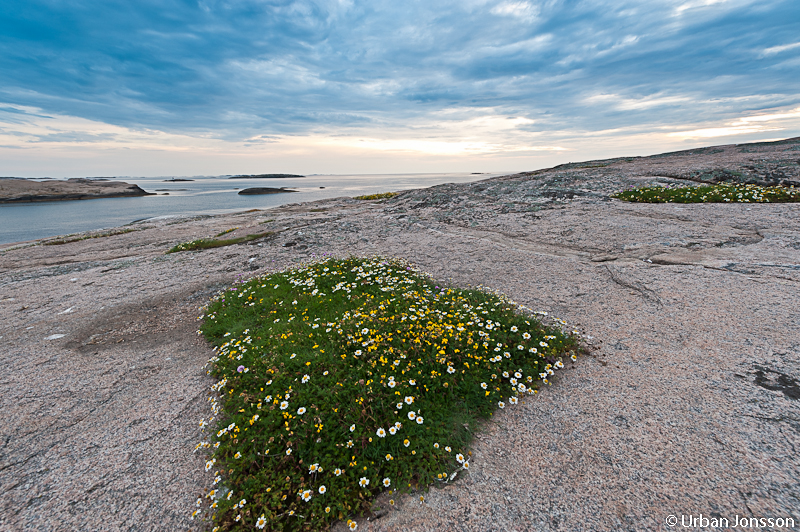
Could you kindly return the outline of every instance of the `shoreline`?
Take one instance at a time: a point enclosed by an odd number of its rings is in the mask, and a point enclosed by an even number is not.
[[[360,176],[328,176],[318,179],[310,177],[292,182],[290,188],[296,188],[297,192],[290,195],[237,195],[237,186],[244,188],[241,181],[229,181],[226,177],[199,179],[193,183],[163,183],[161,178],[127,179],[149,192],[157,191],[159,195],[140,198],[113,198],[90,205],[72,201],[0,204],[0,241],[8,243],[124,225],[138,219],[177,214],[220,214],[254,208],[270,208],[284,203],[309,201],[346,196],[364,195],[415,188],[423,188],[446,182],[472,182],[486,177],[455,173],[446,174],[383,176],[365,178]],[[249,181],[247,185],[279,187],[290,184],[287,180]]]

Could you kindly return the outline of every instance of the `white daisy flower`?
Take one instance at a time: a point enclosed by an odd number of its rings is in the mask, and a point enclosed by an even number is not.
[[[354,431],[356,427],[355,423],[354,425],[353,423],[350,427],[350,432],[354,432]]]
[[[299,415],[303,415],[306,411],[306,409],[305,407],[301,407],[297,410],[297,414]]]
[[[407,415],[410,420],[414,420],[416,417],[416,413],[413,411],[409,411]]]
[[[383,484],[385,487],[389,487],[391,484],[391,480],[388,478],[384,478],[383,480]]]
[[[517,404],[518,402],[518,401],[517,397],[510,397],[509,400],[510,404]]]
[[[498,403],[498,407],[502,409],[505,408],[505,403],[503,401],[499,401]]]
[[[302,383],[306,383],[310,380],[310,376],[306,374],[305,374],[302,379],[301,381]]]
[[[414,401],[414,397],[410,396],[406,396],[404,399],[404,402],[409,405],[411,405]]]
[[[377,436],[381,438],[382,438],[386,436],[386,432],[383,428],[379,428],[376,432]]]
[[[323,485],[318,488],[318,492],[321,494],[324,494],[327,490],[326,486]]]
[[[417,424],[423,424],[424,420],[423,416],[417,416],[416,420]]]
[[[447,371],[450,374],[452,374],[456,372],[455,368],[451,366],[448,366]]]
[[[370,481],[370,480],[365,477],[361,477],[360,481],[359,479],[359,484],[360,486],[365,488],[369,485]]]
[[[283,410],[287,409],[289,405],[290,404],[286,401],[284,401],[280,403],[280,409]]]
[[[456,455],[456,459],[459,464],[463,464],[465,461],[464,455],[459,453],[459,454]]]

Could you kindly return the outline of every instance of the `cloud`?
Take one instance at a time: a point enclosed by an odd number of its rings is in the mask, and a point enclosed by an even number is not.
[[[797,42],[789,44],[774,46],[770,47],[763,50],[760,57],[764,57],[776,54],[795,49],[800,48],[800,42]]]
[[[531,21],[536,18],[539,12],[538,8],[529,2],[522,1],[514,2],[505,1],[498,4],[491,9],[489,13],[500,16],[510,16],[525,21]]]
[[[0,121],[25,134],[2,142],[99,146],[150,146],[157,137],[173,150],[219,142],[231,148],[266,149],[303,137],[311,144],[332,139],[367,139],[359,144],[377,152],[413,148],[421,153],[521,153],[534,147],[562,148],[599,135],[636,135],[650,143],[650,135],[696,131],[694,138],[729,128],[739,136],[763,132],[751,121],[729,125],[733,117],[755,115],[769,109],[792,110],[800,103],[800,46],[795,40],[800,4],[791,0],[671,1],[585,0],[580,3],[484,0],[424,2],[305,0],[146,0],[115,4],[98,0],[8,0],[0,24],[0,99],[11,111],[0,109]],[[786,134],[800,133],[791,117],[780,123]]]
[[[669,133],[668,136],[682,138],[682,139],[723,137],[727,136],[769,132],[774,131],[780,131],[785,128],[773,124],[773,126],[762,124],[766,122],[794,120],[796,124],[800,118],[800,107],[788,112],[763,114],[741,117],[737,120],[722,127],[703,128],[685,131],[681,131]]]

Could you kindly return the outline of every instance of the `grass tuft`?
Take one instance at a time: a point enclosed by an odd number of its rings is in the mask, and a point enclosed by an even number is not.
[[[633,202],[666,203],[773,203],[796,202],[800,201],[800,190],[792,186],[788,187],[777,186],[767,187],[749,184],[733,184],[721,183],[713,185],[687,186],[663,186],[659,185],[621,191],[612,195],[611,197]]]
[[[367,195],[363,195],[354,197],[354,199],[361,200],[375,200],[389,198],[393,197],[399,194],[399,192],[388,192],[384,193],[380,193]]]
[[[232,239],[224,239],[220,240],[212,239],[199,239],[192,241],[179,244],[169,249],[166,254],[184,251],[190,251],[208,249],[227,246],[251,241],[274,234],[273,232],[267,232],[252,234]]]
[[[214,416],[199,423],[213,432],[195,450],[210,449],[205,468],[214,472],[215,482],[198,500],[193,518],[212,517],[217,530],[321,530],[333,523],[369,511],[372,498],[384,490],[423,489],[433,484],[445,484],[470,467],[468,446],[473,432],[498,409],[515,404],[547,383],[566,358],[577,359],[578,338],[555,327],[547,327],[504,296],[477,289],[465,290],[444,287],[400,260],[350,258],[329,260],[255,278],[221,292],[207,305],[201,331],[214,346],[215,355],[205,367],[217,381],[210,399]]]
[[[238,229],[238,227],[234,227],[223,231],[215,235],[215,238],[217,238],[224,235],[232,232]]]
[[[92,239],[101,238],[125,234],[145,229],[147,228],[125,228],[127,229],[114,230],[96,234],[73,236],[69,235],[66,237],[42,242],[43,245],[63,245],[69,243]]]

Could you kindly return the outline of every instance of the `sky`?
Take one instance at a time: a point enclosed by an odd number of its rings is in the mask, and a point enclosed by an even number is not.
[[[796,0],[458,0],[454,1],[258,0],[4,0],[0,5],[0,176],[40,177],[202,175],[246,173],[287,173],[312,174],[526,171],[568,162],[800,136],[800,3]]]

